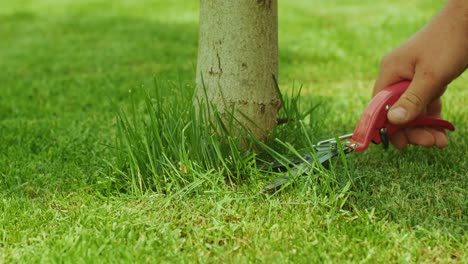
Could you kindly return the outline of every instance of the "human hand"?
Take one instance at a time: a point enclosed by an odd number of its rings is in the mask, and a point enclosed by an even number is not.
[[[390,122],[397,125],[406,123],[414,119],[421,114],[440,117],[442,107],[440,98],[449,83],[461,74],[468,67],[468,1],[453,0],[448,3],[432,21],[400,46],[392,51],[383,58],[379,74],[374,87],[374,95],[386,87],[403,80],[412,80],[411,84],[402,96],[390,109],[387,116]],[[423,127],[425,128],[409,128],[394,134],[390,139],[395,148],[402,149],[408,144],[415,144],[429,147],[436,146],[440,148],[444,147],[449,143],[446,133],[442,130]]]

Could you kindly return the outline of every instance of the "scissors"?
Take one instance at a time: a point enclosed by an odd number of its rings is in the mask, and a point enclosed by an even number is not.
[[[323,165],[327,165],[331,159],[339,155],[341,153],[348,154],[352,152],[362,152],[369,148],[370,143],[378,144],[382,143],[385,149],[389,147],[389,137],[400,130],[415,127],[429,127],[441,130],[447,130],[454,131],[455,127],[451,122],[437,117],[426,115],[421,115],[406,124],[400,125],[395,125],[390,123],[387,118],[387,113],[390,108],[400,97],[406,90],[410,84],[410,81],[402,81],[388,87],[376,94],[366,107],[357,124],[353,132],[339,137],[320,141],[314,147],[318,162]],[[290,163],[286,164],[275,161],[271,164],[271,168],[276,171],[284,171],[288,170],[295,175],[304,174],[310,166],[314,159],[313,153],[305,153],[300,157],[293,159]],[[288,176],[283,176],[276,179],[262,189],[262,192],[271,192],[277,190],[290,180]]]

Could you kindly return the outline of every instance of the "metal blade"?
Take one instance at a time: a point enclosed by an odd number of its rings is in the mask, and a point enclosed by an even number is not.
[[[290,175],[297,176],[303,175],[312,170],[313,170],[313,166],[309,166],[313,163],[313,153],[305,153],[300,157],[295,157],[291,159],[290,163],[285,165],[278,161],[274,161],[271,168],[277,171],[286,172]],[[328,143],[317,144],[315,147],[316,152],[319,163],[328,168],[328,162],[333,158],[339,155],[340,151],[338,149],[337,142],[326,142]],[[277,178],[267,185],[261,190],[262,193],[269,192],[274,192],[278,190],[283,186],[290,181],[290,177],[284,175]],[[347,154],[353,151],[353,149],[347,146],[343,146],[343,153]]]

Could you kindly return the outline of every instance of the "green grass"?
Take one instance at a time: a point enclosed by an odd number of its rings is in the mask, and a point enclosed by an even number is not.
[[[163,163],[157,163],[159,171],[153,175],[143,174],[148,188],[141,188],[132,180],[130,166],[133,162],[117,142],[125,139],[118,113],[133,122],[132,112],[138,114],[135,125],[152,124],[146,107],[157,105],[154,98],[164,98],[167,105],[186,105],[193,87],[197,48],[198,1],[93,1],[23,0],[0,2],[0,262],[46,262],[279,262],[468,262],[468,243],[467,160],[466,74],[453,83],[444,96],[444,116],[455,124],[457,131],[450,134],[450,145],[444,150],[411,147],[404,151],[382,151],[381,146],[372,146],[366,153],[349,155],[344,163],[340,160],[329,170],[301,179],[278,194],[266,195],[257,192],[269,179],[252,167],[254,153],[232,158],[232,164],[251,174],[233,185],[225,184],[226,170],[218,165],[207,171],[208,164],[197,163],[193,160],[214,162],[212,156],[196,158],[189,157],[180,133],[190,115],[181,108],[164,107],[165,118],[175,115],[182,117],[162,123],[159,127],[175,134],[165,138],[175,143],[165,153],[175,154]],[[296,123],[279,128],[277,135],[281,140],[298,148],[308,146],[296,136],[305,133],[314,141],[351,132],[368,100],[381,57],[425,23],[442,4],[429,1],[350,1],[284,1],[280,3],[280,87],[286,95],[303,83],[299,110],[303,113],[318,105],[304,121],[304,130]],[[192,152],[216,155],[231,151],[217,148],[217,143],[193,148]],[[136,151],[141,149],[146,130],[141,129],[130,138]],[[144,153],[137,153],[135,169],[146,166]],[[269,142],[282,154],[292,151],[278,143]],[[188,138],[201,127],[193,126]],[[158,96],[154,83],[155,76],[159,83]],[[154,176],[167,175],[168,182]]]

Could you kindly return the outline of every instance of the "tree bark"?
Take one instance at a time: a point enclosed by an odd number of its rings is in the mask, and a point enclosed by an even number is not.
[[[278,29],[277,0],[238,0],[234,1],[222,0],[201,0],[200,9],[199,44],[196,82],[197,86],[195,105],[206,102],[205,98],[225,117],[235,109],[234,115],[244,128],[248,129],[259,139],[264,140],[276,123],[277,113],[281,105],[277,92],[273,76],[277,79],[278,75]],[[236,135],[236,131],[231,131]]]

